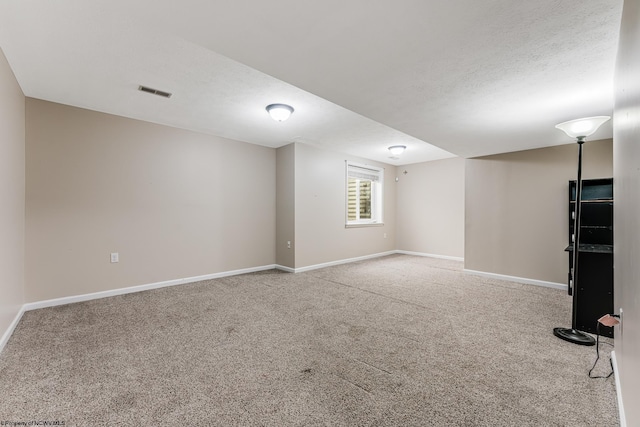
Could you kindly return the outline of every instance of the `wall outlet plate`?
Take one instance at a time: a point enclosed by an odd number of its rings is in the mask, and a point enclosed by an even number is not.
[[[619,310],[619,327],[620,337],[622,337],[623,319],[623,310],[621,307]]]
[[[111,263],[118,263],[119,261],[119,253],[111,253],[110,256]]]

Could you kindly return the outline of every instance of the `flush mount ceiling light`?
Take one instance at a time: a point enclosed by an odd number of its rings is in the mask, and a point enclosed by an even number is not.
[[[294,108],[288,105],[284,104],[271,104],[266,107],[267,111],[272,118],[277,121],[281,122],[287,120],[294,111]]]
[[[406,147],[407,146],[401,145],[396,145],[388,147],[389,151],[395,156],[397,156],[401,154],[405,151]]]
[[[595,133],[601,125],[611,118],[608,116],[594,116],[596,117],[591,117],[572,120],[557,124],[555,127],[565,132],[571,138],[583,139]]]

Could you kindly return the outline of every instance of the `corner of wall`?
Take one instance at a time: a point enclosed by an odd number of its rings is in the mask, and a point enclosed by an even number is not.
[[[25,97],[2,50],[0,49],[0,110],[2,114],[0,118],[0,187],[0,257],[0,328],[0,349],[3,347],[20,318],[23,304],[25,300],[25,181],[25,150],[26,136]]]
[[[275,241],[276,249],[276,264],[291,269],[295,268],[295,253],[296,249],[295,230],[295,142],[276,149],[276,237]]]

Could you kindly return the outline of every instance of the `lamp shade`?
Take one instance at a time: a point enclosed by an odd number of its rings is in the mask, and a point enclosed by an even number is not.
[[[401,145],[393,145],[395,146],[391,146],[388,148],[391,153],[396,156],[401,154],[405,151],[406,147],[407,146]]]
[[[294,111],[293,107],[285,104],[271,104],[266,107],[267,111],[274,120],[281,122],[287,120]]]
[[[596,132],[601,125],[610,119],[610,116],[596,116],[594,117],[582,118],[564,122],[556,125],[555,127],[565,132],[569,137],[576,138],[585,138]]]

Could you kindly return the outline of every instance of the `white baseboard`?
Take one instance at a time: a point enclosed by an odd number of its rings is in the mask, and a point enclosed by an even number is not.
[[[491,273],[473,270],[465,269],[463,271],[466,273],[479,276],[508,281],[551,288],[567,291],[567,286],[566,284],[551,282],[544,281],[513,276]]]
[[[280,265],[276,265],[275,267],[276,269],[290,273],[296,273],[295,268],[293,268],[285,266]]]
[[[2,351],[15,329],[25,311],[33,310],[50,307],[92,300],[131,293],[166,287],[231,276],[262,271],[274,269],[280,267],[275,265],[266,265],[264,266],[242,269],[191,277],[160,282],[92,293],[59,298],[29,303],[25,303],[20,309],[17,315],[2,336],[0,340],[0,352]]]
[[[278,265],[275,266],[277,269],[291,273],[299,273],[323,268],[333,266],[355,262],[370,259],[391,255],[398,254],[418,256],[428,257],[458,261],[464,261],[465,258],[442,255],[424,253],[399,250],[393,250],[364,256],[340,260],[308,266],[296,268]]]
[[[464,261],[464,257],[458,257],[443,255],[434,254],[417,252],[401,250],[396,250],[395,252],[399,254],[418,256],[435,258],[449,260],[460,261]]]
[[[20,309],[11,323],[5,332],[0,339],[0,353],[3,350],[9,339],[13,333],[19,322],[22,316],[25,311],[24,304]]]
[[[613,367],[616,389],[619,414],[620,424],[621,427],[625,427],[627,426],[622,396],[621,387],[618,368],[617,361],[615,354],[615,351],[611,351],[611,359]]]
[[[0,340],[0,353],[11,336],[25,311],[33,310],[98,299],[155,289],[166,287],[231,276],[262,271],[273,269],[275,268],[286,272],[295,273],[313,270],[325,267],[349,263],[369,259],[395,254],[399,251],[391,251],[364,256],[341,260],[320,264],[299,268],[293,268],[275,264],[198,276],[159,282],[135,286],[91,293],[27,303],[22,306],[14,319],[2,336]]]
[[[46,300],[24,304],[22,308],[22,312],[32,310],[103,298],[131,293],[196,282],[206,280],[268,270],[276,268],[286,272],[297,273],[302,272],[375,258],[400,253],[414,255],[419,253],[410,253],[403,251],[394,251],[385,252],[335,261],[303,267],[297,268],[293,268],[274,264],[250,268],[229,271],[205,275],[191,277],[135,286],[79,295]],[[458,258],[427,254],[420,254],[418,255],[447,259],[458,259]]]
[[[23,309],[25,311],[74,303],[120,295],[172,286],[225,277],[274,269],[276,265],[267,265],[263,266],[236,270],[191,277],[160,282],[99,292],[59,298],[24,304]]]
[[[3,349],[21,318],[22,314],[26,311],[92,300],[114,296],[166,287],[231,276],[268,270],[275,268],[284,271],[292,273],[299,273],[327,267],[350,263],[396,254],[421,256],[452,260],[463,261],[463,258],[398,250],[385,252],[313,265],[299,268],[293,268],[274,264],[257,267],[236,270],[153,283],[92,293],[52,299],[24,304],[15,318],[0,340],[0,352]],[[563,284],[554,283],[503,275],[464,269],[468,273],[493,278],[566,290],[567,286]]]
[[[282,267],[283,270],[291,272],[298,273],[314,270],[327,267],[350,263],[375,258],[396,254],[397,250],[385,252],[358,257],[340,260],[324,263],[292,269],[288,267]]]

